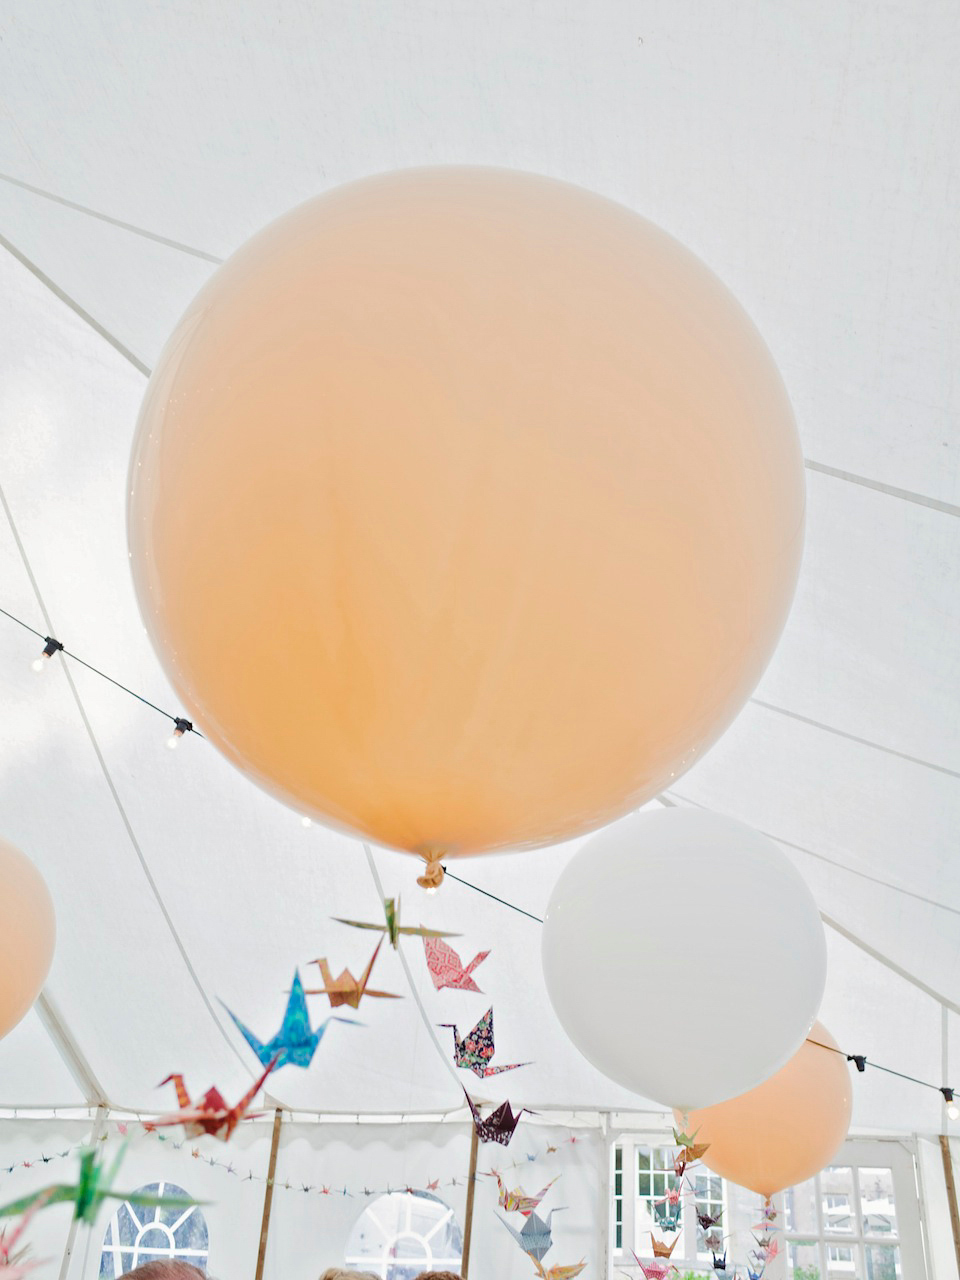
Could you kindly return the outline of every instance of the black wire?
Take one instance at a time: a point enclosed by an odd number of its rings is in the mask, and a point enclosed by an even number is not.
[[[476,885],[470,883],[455,875],[444,866],[443,867],[446,876],[460,884],[473,890],[491,899],[540,924],[544,923],[543,919],[508,901],[503,899]]]
[[[841,1055],[848,1061],[854,1061],[862,1057],[865,1065],[907,1081],[943,1094],[945,1086],[938,1086],[909,1075],[881,1065],[862,1055],[850,1055],[838,1048],[808,1038],[808,1043]],[[170,714],[129,688],[68,650],[64,647],[61,652],[176,724],[182,719]],[[542,925],[543,919],[524,909],[452,873],[444,866],[444,874],[456,882]],[[41,639],[46,640],[46,636],[0,606],[0,613]],[[191,732],[200,738],[205,737],[198,730],[191,728]]]
[[[175,726],[181,718],[169,713],[69,650],[64,647],[60,650],[65,657],[69,657],[78,663],[173,722]],[[49,638],[0,606],[1,613],[42,640]],[[193,727],[190,731],[200,738],[205,736]]]

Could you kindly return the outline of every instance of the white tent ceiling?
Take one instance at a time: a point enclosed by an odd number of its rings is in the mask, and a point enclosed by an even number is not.
[[[55,633],[73,650],[164,708],[179,711],[141,627],[129,581],[124,532],[125,467],[140,396],[167,331],[216,263],[270,217],[318,191],[363,174],[419,163],[488,163],[531,169],[582,183],[644,212],[698,251],[749,308],[779,361],[796,407],[808,465],[809,538],[797,602],[776,659],[736,725],[667,800],[708,806],[767,831],[793,856],[832,923],[824,1020],[845,1047],[924,1080],[943,1080],[945,1043],[960,1064],[960,707],[960,381],[960,269],[956,252],[960,26],[949,0],[706,5],[694,0],[486,0],[134,5],[115,0],[8,0],[0,35],[0,477],[11,520],[0,519],[0,605],[46,633],[40,593]],[[215,1001],[219,996],[257,1029],[273,1030],[294,965],[325,952],[356,970],[367,957],[366,939],[327,921],[332,914],[376,918],[377,892],[361,847],[284,811],[194,737],[169,754],[160,717],[80,666],[33,676],[34,638],[0,617],[0,831],[36,859],[56,896],[60,936],[44,1019],[58,1017],[101,1095],[120,1107],[157,1109],[156,1081],[173,1069],[235,1091],[249,1078],[249,1056]],[[530,1106],[632,1108],[648,1104],[603,1080],[569,1045],[549,1009],[539,971],[538,925],[453,883],[422,900],[410,859],[378,852],[379,875],[427,922],[462,931],[465,951],[492,948],[480,982],[496,1006],[498,1045],[506,1059],[537,1057],[511,1090]],[[462,1098],[411,998],[363,1012],[367,1030],[334,1026],[309,1073],[285,1070],[270,1091],[291,1107],[329,1111],[425,1112],[456,1107]],[[92,1098],[34,1012],[0,1047],[0,1106],[68,1105]],[[857,1079],[857,1127],[934,1130],[941,1123],[939,1096],[876,1072]],[[458,874],[539,914],[568,849],[462,862]],[[722,1053],[723,993],[709,988],[709,949],[724,945],[721,919],[704,939],[704,1008],[690,1015],[715,1019]],[[450,1020],[451,999],[434,993],[414,947],[410,966],[431,1023]],[[391,955],[379,975],[386,989],[406,991],[404,973]],[[456,1006],[463,1023],[487,1006],[475,995]],[[768,997],[757,956],[758,1018]]]

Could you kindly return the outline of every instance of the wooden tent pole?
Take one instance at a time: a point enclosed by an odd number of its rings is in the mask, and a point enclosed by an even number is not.
[[[265,1264],[266,1250],[271,1212],[282,1117],[282,1109],[278,1107],[275,1113],[267,1177],[255,1280],[262,1280]]]
[[[940,1142],[947,1195],[958,1269],[960,1273],[960,1209],[958,1209],[958,1198],[949,1138],[941,1133]]]
[[[477,1177],[478,1139],[476,1124],[471,1125],[471,1143],[469,1169],[465,1216],[463,1249],[461,1273],[464,1280],[468,1280],[474,1210],[474,1202]]]

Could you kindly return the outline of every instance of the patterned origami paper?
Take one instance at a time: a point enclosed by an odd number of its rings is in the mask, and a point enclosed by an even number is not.
[[[16,1246],[35,1214],[48,1203],[53,1193],[51,1188],[40,1194],[23,1214],[19,1222],[9,1233],[6,1229],[0,1231],[0,1280],[20,1280],[46,1260],[32,1260],[28,1258],[29,1246],[24,1246],[14,1252]]]
[[[482,1142],[495,1142],[504,1146],[509,1145],[524,1111],[534,1115],[526,1107],[514,1112],[508,1100],[495,1108],[488,1117],[483,1118],[471,1097],[464,1091],[473,1119],[478,1138]]]
[[[454,949],[438,938],[424,937],[424,947],[427,966],[436,989],[440,990],[446,988],[481,993],[472,976],[477,967],[490,955],[490,951],[479,952],[465,968],[460,957]]]
[[[664,1209],[659,1208],[655,1203],[653,1207],[655,1220],[658,1228],[662,1231],[674,1232],[678,1230],[680,1225],[682,1213],[682,1204],[678,1203],[675,1211],[669,1213]]]
[[[712,1229],[705,1233],[703,1240],[704,1246],[712,1252],[717,1252],[722,1248],[724,1237],[717,1229]]]
[[[496,1178],[499,1195],[498,1200],[499,1206],[508,1212],[518,1212],[525,1217],[537,1208],[545,1196],[558,1179],[559,1175],[553,1179],[535,1195],[528,1195],[521,1186],[512,1190],[508,1189],[498,1172],[493,1171],[487,1175]]]
[[[765,1267],[761,1265],[758,1271],[753,1270],[749,1263],[747,1266],[747,1272],[748,1280],[763,1280]]]
[[[385,924],[378,924],[356,921],[337,917],[333,918],[338,922],[356,928],[383,932],[388,936],[394,949],[398,949],[400,936],[419,936],[425,938],[441,938],[458,937],[460,934],[427,929],[423,927],[400,926],[400,899],[386,898],[384,902]]]
[[[674,1239],[673,1243],[668,1246],[663,1242],[657,1240],[653,1232],[650,1232],[653,1252],[654,1257],[670,1258],[680,1239],[679,1235]]]
[[[495,1053],[493,1011],[491,1007],[463,1040],[459,1037],[456,1024],[438,1024],[453,1031],[454,1045],[454,1059],[457,1067],[471,1071],[481,1079],[516,1069],[529,1063],[518,1063],[500,1066],[487,1065]]]
[[[220,1141],[227,1142],[242,1119],[247,1115],[253,1100],[276,1064],[275,1058],[268,1065],[260,1077],[234,1107],[229,1107],[216,1087],[211,1087],[195,1104],[191,1102],[181,1074],[173,1074],[161,1082],[161,1086],[172,1082],[175,1086],[180,1110],[143,1124],[144,1129],[151,1132],[158,1128],[182,1124],[187,1137],[211,1136]]]
[[[359,978],[354,978],[349,968],[345,968],[337,979],[333,977],[326,958],[322,957],[312,962],[319,967],[324,985],[322,988],[307,988],[305,995],[327,995],[332,1009],[344,1005],[357,1009],[363,997],[401,999],[398,995],[378,990],[370,989],[368,985],[374,965],[386,937],[380,939],[369,963]]]
[[[705,1231],[714,1226],[719,1224],[721,1220],[723,1211],[721,1210],[715,1217],[705,1213],[698,1212],[697,1217],[700,1227]]]
[[[228,1013],[263,1066],[273,1060],[275,1071],[289,1064],[305,1069],[310,1065],[329,1024],[334,1021],[359,1025],[354,1020],[332,1015],[311,1031],[305,995],[299,972],[295,971],[292,987],[280,1029],[268,1042],[262,1042],[227,1008]]]
[[[715,1272],[726,1271],[727,1267],[727,1253],[725,1249],[722,1255],[712,1251],[712,1266]]]
[[[561,1209],[553,1209],[543,1218],[532,1210],[519,1230],[497,1215],[498,1219],[514,1238],[526,1254],[540,1262],[553,1246],[552,1233],[552,1215]]]
[[[666,1189],[666,1195],[655,1200],[653,1204],[666,1204],[670,1206],[671,1210],[675,1211],[679,1205],[681,1200],[683,1189],[683,1182],[680,1180],[672,1186]]]
[[[665,1263],[657,1259],[652,1262],[646,1263],[633,1253],[634,1258],[647,1280],[663,1280],[672,1273],[679,1274],[678,1269],[671,1263]]]
[[[538,1260],[533,1259],[540,1280],[573,1280],[585,1270],[587,1263],[583,1260],[573,1265],[555,1265],[546,1271]]]
[[[99,1160],[95,1149],[85,1149],[80,1152],[80,1171],[77,1184],[56,1184],[38,1191],[0,1208],[0,1217],[24,1213],[42,1200],[46,1204],[70,1202],[74,1207],[74,1218],[92,1225],[101,1206],[106,1198],[143,1206],[167,1208],[191,1208],[197,1203],[189,1198],[177,1197],[163,1197],[142,1193],[120,1193],[111,1190],[115,1178],[126,1150],[124,1142],[109,1169]]]

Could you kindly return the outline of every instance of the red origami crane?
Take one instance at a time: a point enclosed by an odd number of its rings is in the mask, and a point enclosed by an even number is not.
[[[191,1102],[181,1074],[172,1074],[160,1084],[174,1083],[180,1110],[143,1124],[146,1131],[182,1124],[187,1137],[198,1137],[206,1134],[224,1142],[229,1140],[240,1121],[247,1115],[250,1105],[276,1064],[280,1054],[276,1054],[261,1076],[235,1106],[229,1107],[216,1087],[211,1087],[195,1104]]]

